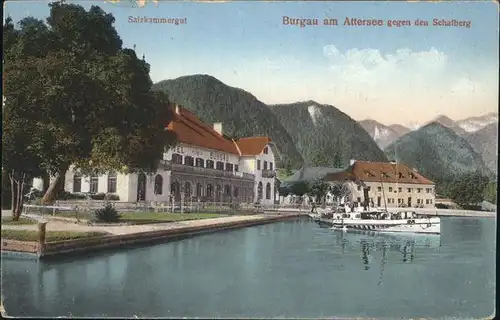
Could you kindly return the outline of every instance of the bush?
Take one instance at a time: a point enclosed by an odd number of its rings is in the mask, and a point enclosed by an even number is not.
[[[116,209],[111,203],[106,203],[104,207],[100,209],[98,209],[94,211],[94,215],[98,221],[107,222],[117,222],[121,216]]]
[[[440,203],[436,203],[435,206],[436,208],[441,209],[449,209],[450,207],[449,205]]]
[[[105,197],[105,199],[113,201],[119,201],[120,199],[118,195],[114,194],[106,194]]]
[[[104,200],[106,198],[106,194],[104,193],[96,193],[98,194],[94,194],[90,195],[90,198],[94,200]]]

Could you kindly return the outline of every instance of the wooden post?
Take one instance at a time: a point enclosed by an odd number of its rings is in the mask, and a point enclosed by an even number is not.
[[[39,222],[38,225],[38,236],[39,234],[38,243],[38,254],[41,255],[45,251],[46,237],[46,226],[47,222]]]

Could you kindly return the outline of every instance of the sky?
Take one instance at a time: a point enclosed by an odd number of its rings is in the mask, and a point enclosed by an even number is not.
[[[244,1],[222,2],[150,2],[143,6],[133,5],[131,0],[122,0],[117,3],[98,1],[68,1],[89,8],[94,4],[116,16],[115,25],[126,47],[136,46],[137,55],[144,54],[151,67],[151,77],[154,82],[195,74],[210,74],[228,85],[246,90],[265,103],[273,104],[312,100],[322,104],[331,104],[356,120],[373,119],[387,125],[397,123],[405,125],[426,123],[442,113],[455,120],[498,111],[499,61],[498,4],[491,2],[278,2]],[[4,17],[10,15],[16,22],[27,16],[44,19],[49,15],[48,1],[25,2],[12,0],[4,5]],[[167,18],[186,18],[186,24],[129,23],[130,17]],[[345,18],[372,19],[383,19],[384,26],[344,26]],[[432,26],[433,19],[470,21],[470,27]],[[318,20],[318,25],[302,27],[283,23],[283,17]],[[388,20],[409,20],[413,25],[397,27],[386,25]],[[322,25],[325,18],[337,19],[338,26]],[[428,26],[414,26],[417,19],[430,21]]]

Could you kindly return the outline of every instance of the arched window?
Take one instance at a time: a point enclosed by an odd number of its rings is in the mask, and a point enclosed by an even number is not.
[[[231,194],[231,186],[229,185],[225,185],[224,188],[224,195],[226,196],[230,196]]]
[[[219,185],[216,185],[216,197],[217,201],[221,201],[220,200],[222,193],[222,189],[221,185],[217,184]]]
[[[180,186],[178,182],[176,181],[171,184],[171,195],[177,200],[179,199],[180,195]]]
[[[258,200],[261,200],[263,196],[263,187],[262,182],[259,182],[258,185]]]
[[[154,194],[157,195],[162,195],[163,187],[163,177],[159,174],[158,173],[155,177],[154,186]]]
[[[184,196],[187,198],[191,196],[192,194],[191,183],[189,182],[185,182],[184,187]]]
[[[206,195],[209,197],[213,197],[213,188],[212,184],[208,184],[206,188]]]
[[[271,184],[268,182],[266,186],[266,199],[271,199]]]
[[[76,193],[81,192],[81,187],[82,177],[80,175],[76,174],[75,174],[73,178],[73,192]]]
[[[182,155],[175,153],[173,154],[172,155],[172,163],[177,164],[181,164],[183,163],[183,159]]]
[[[107,183],[107,192],[110,193],[116,193],[117,189],[117,174],[114,172],[112,172],[108,174]]]
[[[196,196],[198,197],[202,197],[203,195],[203,188],[201,183],[197,183],[196,192]]]

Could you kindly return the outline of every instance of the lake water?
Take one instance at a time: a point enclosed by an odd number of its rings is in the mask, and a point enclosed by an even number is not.
[[[366,317],[389,318],[413,317],[440,318],[444,317],[473,318],[490,316],[494,313],[496,230],[496,219],[442,218],[441,236],[420,236],[380,235],[332,231],[306,219],[301,219],[206,235],[171,243],[116,252],[105,252],[83,258],[41,262],[24,259],[3,257],[2,261],[4,305],[9,316],[54,317],[58,316],[177,317]]]

